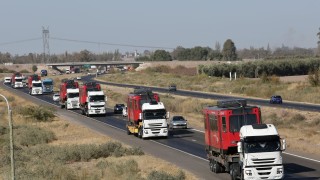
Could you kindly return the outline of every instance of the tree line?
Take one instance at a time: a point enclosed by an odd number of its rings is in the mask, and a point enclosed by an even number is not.
[[[222,76],[228,77],[230,72],[234,73],[236,72],[238,76],[242,77],[255,78],[261,77],[262,75],[273,76],[271,75],[281,76],[302,75],[306,75],[311,72],[319,70],[320,66],[320,59],[316,58],[312,58],[308,59],[301,59],[279,60],[273,60],[255,61],[235,63],[215,63],[211,65],[199,65],[198,70],[198,74],[205,74],[211,76],[224,77]]]
[[[250,47],[249,49],[245,48],[238,51],[235,44],[231,39],[227,39],[221,48],[220,42],[215,42],[214,48],[197,46],[190,48],[186,48],[179,46],[172,50],[171,52],[159,49],[152,52],[145,50],[143,55],[135,58],[136,61],[170,61],[174,60],[185,61],[193,60],[200,61],[233,61],[247,59],[283,59],[287,58],[296,59],[316,57],[320,50],[309,48],[308,49],[296,47],[292,48],[282,45],[283,46],[273,50],[272,51],[268,44],[267,48],[262,47],[258,48]],[[97,62],[104,61],[121,61],[123,55],[117,50],[110,52],[98,54],[93,53],[87,50],[83,50],[79,52],[70,53],[66,52],[62,54],[53,54],[44,60],[43,54],[30,53],[26,55],[20,55],[22,56],[14,55],[14,56],[9,53],[0,53],[0,63],[12,62],[17,64],[30,63],[41,63],[45,62],[49,63],[72,62],[89,62],[93,61]]]

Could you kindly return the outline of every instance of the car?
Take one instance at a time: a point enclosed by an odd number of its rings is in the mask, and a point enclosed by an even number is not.
[[[60,100],[60,94],[59,93],[55,93],[53,96],[53,101],[55,101],[55,102]]]
[[[81,76],[77,76],[76,78],[77,80],[81,80]]]
[[[172,84],[173,85],[169,85],[168,89],[170,90],[168,91],[177,91],[177,89],[176,85]]]
[[[7,84],[11,83],[11,77],[5,77],[4,79],[4,83]]]
[[[275,96],[271,96],[270,100],[270,104],[282,104],[282,97],[279,95],[273,95]]]
[[[115,115],[117,113],[122,113],[123,109],[125,106],[124,104],[116,104],[114,107],[114,111]]]
[[[169,129],[186,129],[188,128],[188,124],[186,119],[182,116],[173,116],[169,122]]]
[[[127,117],[127,107],[126,105],[123,109],[122,114],[123,117]]]

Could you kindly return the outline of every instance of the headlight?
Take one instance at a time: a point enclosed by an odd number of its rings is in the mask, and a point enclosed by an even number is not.
[[[252,176],[252,171],[250,170],[245,170],[246,175],[251,176]]]
[[[166,129],[164,129],[163,132],[166,133],[169,131]]]
[[[277,174],[283,174],[283,168],[277,168]]]
[[[145,132],[143,133],[148,134],[148,131],[146,130],[143,131]]]

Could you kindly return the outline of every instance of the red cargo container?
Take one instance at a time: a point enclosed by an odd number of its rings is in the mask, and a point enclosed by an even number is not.
[[[41,77],[39,75],[35,74],[34,75],[28,76],[28,88],[31,89],[32,87],[32,81],[37,81],[41,80]]]
[[[101,87],[100,84],[99,84],[95,82],[88,82],[84,83],[80,88],[79,90],[80,96],[79,94],[80,101],[80,105],[85,105],[87,100],[87,95],[88,91],[101,91]]]
[[[67,99],[67,89],[74,89],[79,88],[79,84],[73,80],[66,80],[64,79],[60,85],[60,102],[59,100],[61,107],[62,108],[63,108],[65,104],[65,102]]]

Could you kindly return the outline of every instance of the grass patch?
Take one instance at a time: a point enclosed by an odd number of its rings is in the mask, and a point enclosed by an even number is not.
[[[51,108],[40,106],[36,106],[28,105],[30,106],[22,107],[17,108],[17,113],[21,115],[27,119],[29,119],[36,122],[44,122],[53,121],[53,120],[55,117],[53,109]]]

